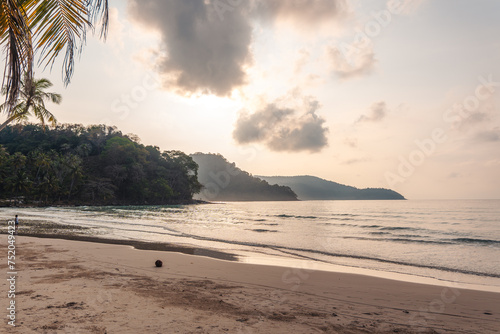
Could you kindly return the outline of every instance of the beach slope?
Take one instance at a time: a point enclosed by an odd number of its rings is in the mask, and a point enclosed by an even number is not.
[[[16,240],[16,328],[9,326],[6,318],[9,299],[1,297],[2,327],[12,333],[269,333],[496,333],[500,327],[500,294],[447,287],[417,284],[359,275],[246,264],[178,253],[135,249],[131,246],[19,236]],[[7,239],[4,234],[0,242],[3,255],[0,270],[7,275]],[[8,281],[3,279],[0,285],[3,297],[9,289]],[[163,260],[163,267],[157,269],[153,263],[158,259]]]

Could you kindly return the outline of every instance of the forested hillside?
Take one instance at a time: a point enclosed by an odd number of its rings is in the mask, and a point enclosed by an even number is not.
[[[37,205],[60,204],[90,204],[94,205],[113,204],[165,204],[191,201],[193,195],[200,190],[201,186],[197,179],[198,166],[189,156],[179,151],[160,151],[158,147],[141,145],[136,136],[123,134],[114,127],[99,125],[86,126],[71,124],[67,124],[51,128],[37,125],[9,126],[0,132],[0,198],[3,204],[33,204]]]
[[[240,169],[235,164],[228,161],[220,154],[209,154],[197,153],[190,156],[199,166],[199,170],[198,177],[200,182],[204,187],[198,196],[202,199],[206,200],[219,201],[282,201],[297,200],[297,196],[288,186],[271,185],[266,181],[259,179]]]

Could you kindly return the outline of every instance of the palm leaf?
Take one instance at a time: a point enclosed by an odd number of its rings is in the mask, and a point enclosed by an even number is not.
[[[5,92],[7,102],[10,107],[13,107],[19,94],[22,77],[23,72],[27,73],[29,82],[32,77],[32,67],[33,59],[32,36],[28,25],[27,18],[24,8],[20,5],[21,1],[11,0],[2,0],[0,6],[0,32],[1,44],[5,45],[6,55],[6,63],[2,86]],[[24,1],[25,4],[32,1]]]
[[[89,21],[96,23],[101,21],[101,26],[100,33],[101,37],[105,39],[107,35],[109,20],[109,7],[108,0],[88,0],[88,6],[87,6],[89,13]]]
[[[108,0],[47,0],[45,1],[33,1],[27,9],[30,19],[30,26],[34,33],[36,44],[36,48],[41,50],[40,58],[40,62],[52,66],[55,60],[61,51],[65,48],[65,54],[63,64],[63,80],[67,85],[73,75],[75,55],[81,52],[86,39],[86,33],[88,28],[93,28],[93,23],[102,20],[101,37],[106,37],[108,22]]]
[[[25,85],[32,86],[31,80],[33,75],[34,50],[40,51],[40,63],[52,66],[60,52],[64,50],[63,71],[63,81],[68,84],[73,73],[75,54],[82,51],[86,36],[87,29],[92,28],[94,24],[101,20],[101,37],[106,37],[109,18],[108,13],[108,0],[0,0],[0,42],[6,49],[5,68],[2,86],[6,94],[6,100],[12,109],[21,90],[22,73],[27,72],[28,76]]]
[[[45,92],[44,90],[51,87],[52,83],[47,79],[32,79],[28,85],[25,81],[21,81],[21,89],[19,93],[19,97],[15,102],[14,106],[9,107],[8,101],[0,106],[0,112],[6,112],[8,118],[4,123],[0,125],[0,131],[4,129],[10,122],[24,122],[28,120],[29,116],[33,116],[41,122],[44,129],[46,122],[48,122],[55,126],[57,122],[56,117],[45,108],[45,101],[50,101],[57,104],[61,102],[62,98],[60,94]],[[24,76],[24,80],[27,80],[28,76]]]
[[[73,73],[75,53],[78,49],[77,41],[80,40],[84,43],[85,31],[90,24],[87,18],[88,14],[86,4],[87,0],[48,0],[37,2],[27,9],[30,19],[30,25],[34,32],[36,40],[36,48],[41,50],[40,58],[40,62],[47,65],[52,64],[63,49],[65,49],[65,55],[63,63],[63,81],[68,84]]]

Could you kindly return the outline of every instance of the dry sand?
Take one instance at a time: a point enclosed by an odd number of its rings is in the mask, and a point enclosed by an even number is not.
[[[496,333],[500,331],[500,294],[469,290],[460,290],[449,287],[416,284],[361,275],[294,269],[272,266],[253,265],[164,251],[138,250],[131,246],[19,236],[16,241],[16,328],[7,324],[8,289],[7,280],[3,279],[0,285],[2,323],[0,333],[271,333]],[[7,236],[0,235],[1,258],[0,271],[7,277]],[[153,263],[158,259],[163,260],[163,267],[157,269]]]

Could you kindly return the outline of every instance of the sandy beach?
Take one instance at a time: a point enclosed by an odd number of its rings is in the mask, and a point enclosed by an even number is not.
[[[11,333],[270,333],[497,333],[500,327],[500,294],[449,287],[417,284],[360,275],[247,264],[169,251],[139,250],[130,246],[92,242],[18,236],[16,240],[15,327],[8,324],[8,309],[10,299],[6,298],[10,282],[5,279],[1,281],[3,320],[1,332]],[[0,237],[0,247],[3,251],[0,269],[7,277],[7,236]],[[158,259],[164,262],[162,268],[156,268],[153,263]]]

